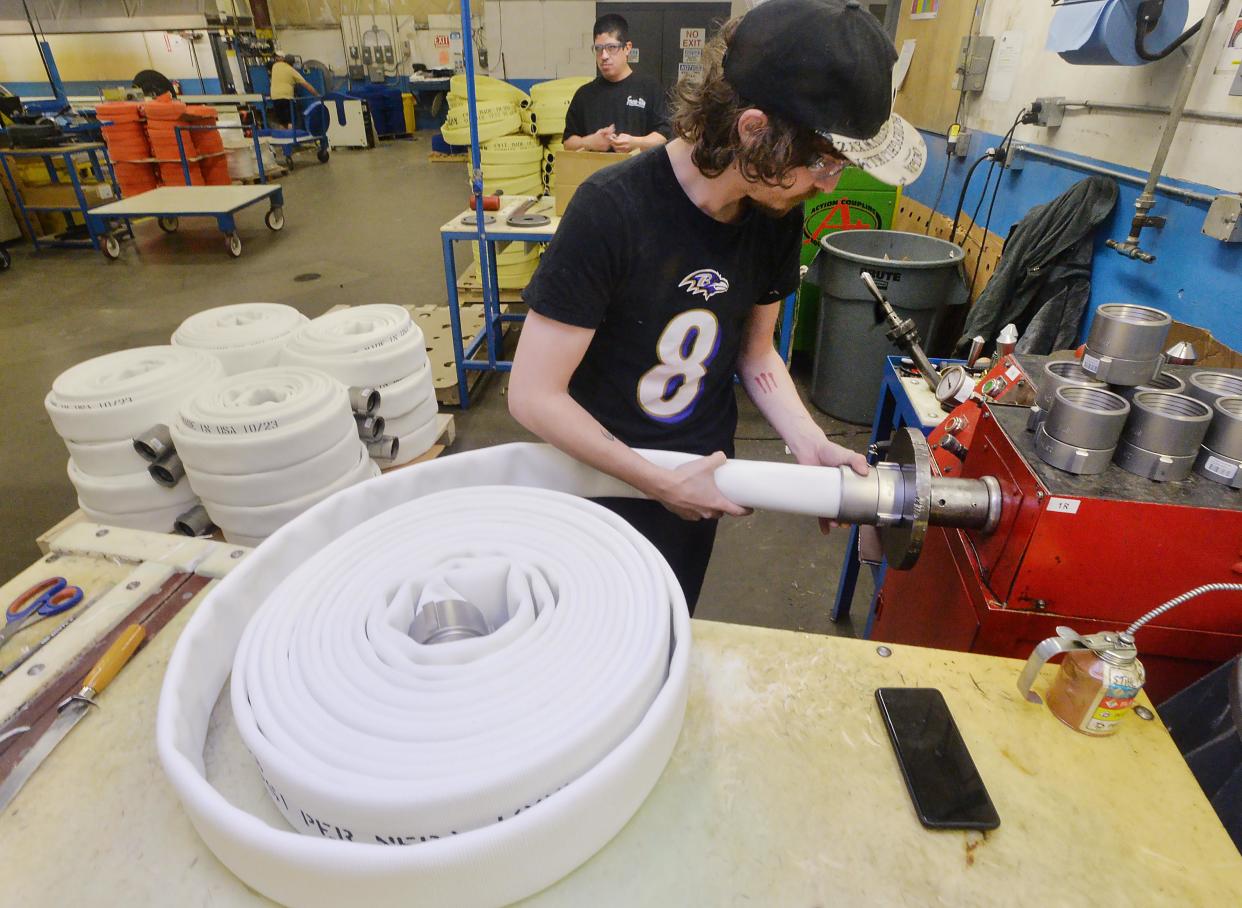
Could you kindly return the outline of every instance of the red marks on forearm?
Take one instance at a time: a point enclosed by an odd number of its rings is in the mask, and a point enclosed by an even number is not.
[[[755,377],[755,382],[758,390],[763,394],[774,393],[777,389],[777,380],[774,373],[765,371],[757,374]]]

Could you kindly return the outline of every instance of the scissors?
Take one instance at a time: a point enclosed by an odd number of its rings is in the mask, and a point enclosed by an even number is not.
[[[64,577],[52,577],[37,584],[14,599],[5,612],[5,626],[0,631],[0,647],[26,625],[64,612],[81,602],[83,597],[83,592],[80,587],[69,585]]]

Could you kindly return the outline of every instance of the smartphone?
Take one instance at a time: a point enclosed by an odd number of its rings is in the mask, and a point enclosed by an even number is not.
[[[879,688],[875,695],[916,811],[923,825],[930,828],[991,830],[999,827],[1000,819],[940,691],[932,688]]]

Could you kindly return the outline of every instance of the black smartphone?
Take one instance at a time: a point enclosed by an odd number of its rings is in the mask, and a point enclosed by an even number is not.
[[[879,688],[875,695],[917,813],[924,826],[931,828],[990,830],[999,827],[1000,819],[940,691],[932,688]]]

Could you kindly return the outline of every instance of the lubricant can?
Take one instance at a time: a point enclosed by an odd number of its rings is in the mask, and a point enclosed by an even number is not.
[[[1063,722],[1074,729],[1088,735],[1103,736],[1114,734],[1118,729],[1120,720],[1131,708],[1145,680],[1145,672],[1131,645],[1129,653],[1108,649],[1086,649],[1067,653],[1047,695],[1049,709]]]
[[[1121,719],[1131,708],[1145,681],[1145,671],[1138,657],[1131,634],[1107,632],[1083,636],[1066,627],[1057,627],[1058,636],[1043,641],[1030,656],[1019,680],[1019,689],[1030,702],[1039,703],[1041,698],[1030,689],[1040,669],[1049,658],[1063,652],[1066,656],[1046,696],[1049,709],[1064,723],[1075,730],[1091,736],[1106,736],[1116,733]]]

